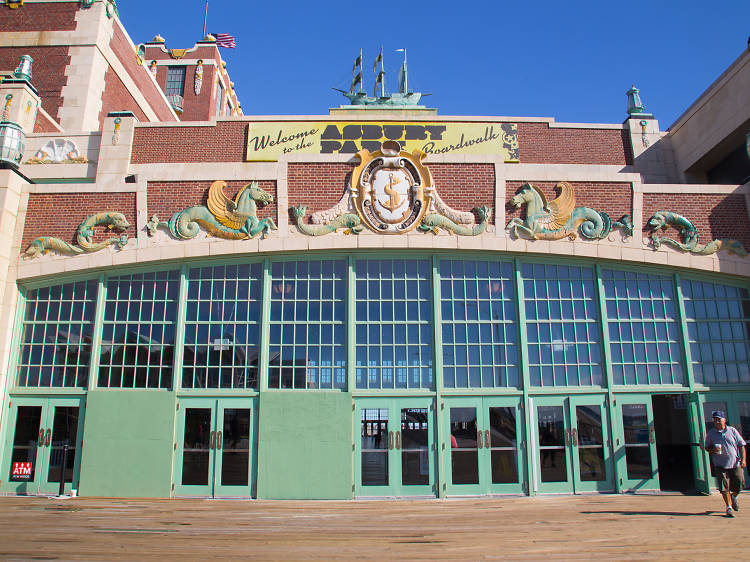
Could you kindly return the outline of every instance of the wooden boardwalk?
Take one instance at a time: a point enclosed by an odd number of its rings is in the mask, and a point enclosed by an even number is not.
[[[521,498],[379,501],[136,500],[96,498],[63,499],[0,497],[0,559],[197,560],[216,557],[270,560],[334,559],[524,559],[545,560],[599,559],[750,560],[750,542],[746,538],[747,522],[750,518],[750,495],[745,494],[743,508],[734,519],[725,518],[720,497],[669,495],[616,496],[610,495]]]

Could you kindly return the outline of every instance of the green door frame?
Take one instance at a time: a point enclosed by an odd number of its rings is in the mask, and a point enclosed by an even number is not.
[[[615,412],[613,422],[613,434],[616,476],[621,490],[628,492],[659,490],[660,486],[658,468],[658,461],[656,452],[655,433],[652,399],[650,394],[616,394],[615,399]],[[627,457],[628,440],[632,446],[641,447],[649,452],[651,478],[630,478],[628,474]],[[624,407],[629,405],[642,406],[646,417],[647,426],[645,434],[625,435]],[[635,440],[639,443],[631,443]]]
[[[355,497],[381,496],[404,497],[437,497],[437,458],[435,441],[436,429],[435,400],[431,397],[403,397],[363,398],[354,398],[353,432],[355,444],[354,449],[354,483]],[[363,409],[388,409],[388,440],[387,445],[388,484],[380,486],[370,485],[366,486],[362,485],[362,433],[361,426]],[[428,474],[428,485],[404,485],[402,479],[402,468],[405,457],[402,447],[403,441],[401,436],[402,422],[401,418],[402,410],[408,408],[427,408],[428,437],[426,459]],[[420,454],[420,463],[424,462]]]
[[[64,484],[64,493],[70,494],[71,490],[78,488],[80,473],[81,447],[82,442],[85,401],[83,396],[73,397],[45,397],[18,396],[10,398],[10,409],[4,447],[5,453],[0,474],[6,475],[1,490],[23,495],[58,495],[60,485],[59,481],[48,482],[50,460],[53,450],[60,448],[53,445],[55,438],[54,431],[55,407],[78,407],[75,450],[69,454],[74,454],[72,481]],[[43,436],[41,444],[38,438],[35,458],[34,477],[32,481],[10,482],[11,461],[18,409],[20,407],[41,407],[40,420],[36,433]]]
[[[178,401],[179,415],[176,423],[175,452],[173,464],[173,480],[175,488],[174,496],[215,497],[254,497],[256,492],[257,411],[256,399],[248,397],[181,397]],[[250,418],[248,436],[248,450],[247,485],[230,486],[222,485],[223,436],[225,411],[230,409],[248,409]],[[185,423],[188,409],[208,410],[210,414],[208,448],[195,450],[199,455],[205,450],[207,455],[208,473],[206,484],[183,484]]]
[[[447,495],[523,494],[526,487],[525,477],[526,473],[523,444],[524,440],[522,413],[520,405],[521,396],[476,396],[474,397],[445,397],[446,411],[443,422],[445,440],[441,443],[440,450],[445,455],[447,490]],[[464,408],[475,409],[478,437],[474,435],[478,479],[476,484],[453,484],[453,443],[451,437],[451,408]],[[493,452],[501,453],[506,447],[500,448],[491,427],[490,409],[499,407],[512,408],[515,416],[515,448],[513,452],[514,466],[518,479],[516,483],[492,483]],[[468,457],[472,456],[473,451],[469,448],[463,454]]]
[[[533,399],[533,411],[530,417],[534,422],[533,432],[534,464],[532,470],[533,488],[540,493],[614,492],[615,488],[609,429],[611,422],[607,406],[607,396],[602,394],[590,395],[582,394],[578,395],[538,396]],[[587,481],[582,479],[581,454],[584,447],[594,449],[598,445],[583,445],[584,438],[578,436],[577,407],[592,406],[600,406],[601,446],[604,459],[605,478],[601,481]],[[557,445],[541,444],[546,440],[539,432],[538,413],[540,407],[555,407],[561,409],[564,432],[564,441]],[[563,451],[566,474],[565,481],[541,482],[542,463],[548,460],[553,463],[562,461],[554,453]],[[551,447],[544,450],[540,447]]]

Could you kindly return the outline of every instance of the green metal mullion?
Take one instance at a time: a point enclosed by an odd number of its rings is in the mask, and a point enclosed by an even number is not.
[[[613,389],[611,353],[608,326],[608,317],[606,309],[606,298],[602,278],[600,264],[595,264],[597,298],[599,310],[599,323],[602,345],[602,356],[604,360],[604,376],[607,393],[607,405],[609,412],[610,453],[612,460],[613,474],[616,493],[620,493],[622,480],[618,471],[615,443],[622,438],[624,447],[624,436],[620,434],[621,428],[615,421],[616,412],[615,407],[616,403]]]
[[[260,348],[258,378],[259,390],[260,392],[268,390],[268,366],[270,350],[270,311],[271,289],[271,282],[270,259],[264,258],[263,265],[261,295],[262,300],[260,324],[260,339],[259,344]]]
[[[187,265],[183,265],[180,270],[180,283],[178,291],[178,298],[177,315],[175,331],[175,350],[173,358],[173,377],[172,392],[176,393],[181,389],[186,329],[186,319],[188,284],[188,272],[189,268]]]
[[[705,429],[702,415],[705,396],[698,393],[695,387],[692,359],[689,342],[687,321],[680,277],[676,272],[673,277],[674,286],[677,303],[678,319],[680,330],[680,342],[683,354],[685,378],[689,389],[690,402],[692,405],[689,409],[689,414],[693,421],[692,434],[692,439],[696,439],[699,444],[705,441]],[[707,482],[710,471],[708,455],[700,448],[694,451],[696,463],[696,479],[702,482]],[[698,484],[697,488],[701,491],[702,487]]]
[[[356,386],[356,325],[356,281],[354,265],[354,257],[350,254],[347,258],[346,315],[346,331],[347,381],[347,391],[351,393],[355,390]]]
[[[444,437],[445,402],[443,400],[443,373],[442,332],[441,295],[439,267],[439,258],[436,254],[432,256],[432,275],[433,333],[433,375],[436,397],[436,442],[435,446],[437,451],[437,497],[444,497],[447,489],[447,464],[450,451],[443,455]]]
[[[525,300],[523,282],[521,274],[521,261],[515,257],[514,262],[514,270],[516,291],[517,323],[520,365],[523,397],[521,410],[524,414],[525,437],[522,442],[526,445],[526,470],[527,492],[529,496],[536,495],[532,483],[534,456],[533,447],[530,446],[533,429],[529,422],[532,412],[528,409],[529,401],[530,378],[528,356],[525,309]]]
[[[11,350],[6,376],[5,385],[0,403],[2,409],[0,412],[0,435],[5,435],[3,428],[3,424],[7,419],[5,403],[10,399],[9,394],[10,389],[18,386],[18,366],[26,304],[26,291],[18,288],[18,295],[15,314],[15,318],[10,340]],[[2,453],[2,441],[0,441],[0,453]]]
[[[683,357],[685,362],[685,375],[687,384],[691,394],[695,392],[695,387],[691,353],[689,343],[687,321],[685,312],[684,301],[679,274],[675,272],[673,279],[677,303],[677,309],[679,316],[678,320],[680,328],[680,341],[683,353]]]
[[[106,276],[102,275],[98,278],[97,291],[97,297],[94,318],[94,323],[92,337],[92,347],[90,357],[88,390],[93,390],[97,388],[99,365],[101,354],[101,348],[103,332],[104,315],[106,306],[107,288]]]

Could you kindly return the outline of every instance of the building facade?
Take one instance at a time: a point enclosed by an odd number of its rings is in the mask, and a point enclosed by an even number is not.
[[[750,437],[750,203],[750,170],[746,134],[750,126],[750,52],[741,55],[666,132],[642,106],[637,89],[628,91],[628,116],[622,124],[559,123],[547,118],[442,116],[405,95],[409,103],[355,102],[316,116],[245,116],[212,36],[187,49],[168,49],[162,37],[135,46],[119,21],[115,2],[24,1],[0,5],[2,100],[0,192],[0,389],[0,494],[54,494],[62,487],[84,496],[161,497],[332,498],[711,490],[708,456],[700,448],[713,409],[726,409],[730,422]]]

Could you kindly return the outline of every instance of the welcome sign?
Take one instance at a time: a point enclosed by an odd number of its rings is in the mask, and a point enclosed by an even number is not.
[[[364,148],[372,152],[377,151],[385,140],[396,140],[407,151],[421,150],[428,155],[451,154],[466,154],[500,156],[507,162],[519,162],[517,125],[510,123],[400,122],[326,122],[261,122],[249,124],[247,139],[246,161],[276,161],[283,154],[354,154]]]

